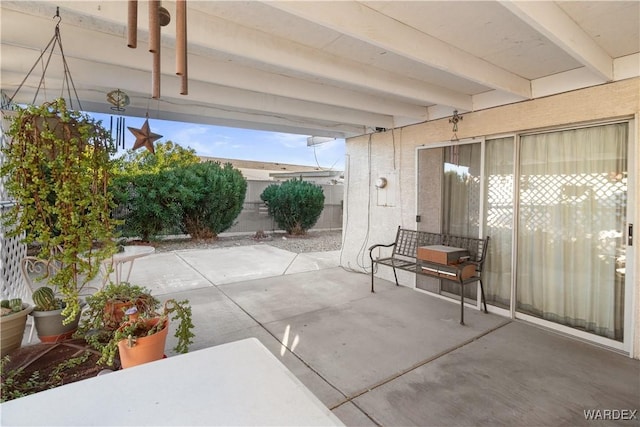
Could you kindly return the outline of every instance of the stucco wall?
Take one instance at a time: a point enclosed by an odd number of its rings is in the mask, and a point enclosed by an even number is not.
[[[449,141],[453,136],[451,123],[446,118],[402,128],[351,138],[346,141],[347,164],[345,174],[344,244],[341,262],[343,267],[369,272],[370,266],[367,248],[374,243],[393,243],[398,225],[416,230],[416,147]],[[640,150],[638,142],[640,131],[640,77],[548,97],[466,114],[458,126],[457,138],[462,139],[476,137],[484,137],[617,118],[636,117],[629,170],[635,173],[635,201],[640,203],[640,191],[637,172],[640,165]],[[640,243],[636,243],[634,261],[635,278],[634,309],[635,327],[634,356],[640,359],[640,274],[637,269],[640,264]],[[415,282],[413,275],[406,273],[398,276],[402,285],[413,286]],[[384,189],[378,189],[373,185],[378,177],[387,177],[388,183]],[[381,268],[378,276],[392,281],[393,276],[389,268]],[[636,208],[631,220],[640,230],[640,208]]]

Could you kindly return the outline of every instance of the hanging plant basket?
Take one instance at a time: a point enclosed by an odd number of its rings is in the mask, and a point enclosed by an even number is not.
[[[67,110],[65,100],[59,99],[54,102],[18,109],[7,132],[8,142],[2,149],[5,159],[1,169],[2,175],[8,177],[5,186],[15,205],[9,209],[2,222],[11,236],[25,236],[23,240],[27,245],[37,243],[40,249],[38,256],[60,267],[48,280],[49,284],[57,289],[67,305],[62,315],[71,322],[80,311],[78,299],[80,289],[99,273],[100,262],[115,252],[114,232],[116,223],[111,214],[114,203],[109,187],[112,148],[110,134],[96,121],[83,113]],[[94,247],[96,242],[100,243],[99,248]]]

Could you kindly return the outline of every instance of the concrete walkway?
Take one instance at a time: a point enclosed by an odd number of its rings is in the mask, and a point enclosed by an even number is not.
[[[193,310],[196,336],[192,351],[250,337],[256,337],[293,372],[305,385],[347,425],[422,426],[530,425],[545,426],[594,424],[585,419],[585,411],[601,410],[600,416],[635,417],[631,420],[620,420],[621,425],[640,425],[640,414],[632,412],[640,409],[640,361],[520,322],[466,308],[464,327],[459,324],[459,305],[380,280],[376,284],[376,294],[370,293],[369,276],[346,271],[339,267],[339,252],[296,254],[266,245],[205,250],[187,250],[156,254],[137,260],[129,282],[149,287],[160,298],[189,299]],[[610,410],[630,412],[601,412]]]

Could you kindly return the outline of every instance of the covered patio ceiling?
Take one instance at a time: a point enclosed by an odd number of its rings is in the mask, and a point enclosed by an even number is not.
[[[151,99],[152,55],[148,52],[149,26],[146,0],[138,3],[138,49],[127,48],[127,1],[9,1],[1,1],[1,90],[10,98],[53,35],[57,5],[60,9],[60,27],[65,56],[84,111],[112,113],[105,95],[116,88],[127,92],[131,100],[127,115],[208,124],[328,137],[345,138],[448,116],[455,110],[465,113],[640,75],[640,1],[542,1],[538,2],[456,1],[187,1],[189,94],[180,96],[180,80],[175,74],[175,1],[161,1],[172,16],[172,22],[162,29],[162,75],[160,99]],[[36,103],[60,96],[63,68],[56,50]],[[44,65],[39,63],[13,101],[31,104]]]

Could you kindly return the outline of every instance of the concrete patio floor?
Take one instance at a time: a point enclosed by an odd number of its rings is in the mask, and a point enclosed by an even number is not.
[[[369,276],[347,271],[339,267],[339,251],[299,254],[264,245],[204,250],[187,250],[156,254],[137,260],[129,282],[149,287],[161,299],[170,298],[189,299],[193,309],[196,339],[191,351],[250,337],[257,338],[348,426],[423,426],[530,425],[545,426],[594,424],[585,419],[585,410],[640,410],[640,361],[521,322],[465,308],[465,327],[459,324],[459,305],[381,280],[377,281],[375,295],[370,292]],[[624,425],[640,425],[640,413],[632,420],[619,421]]]

